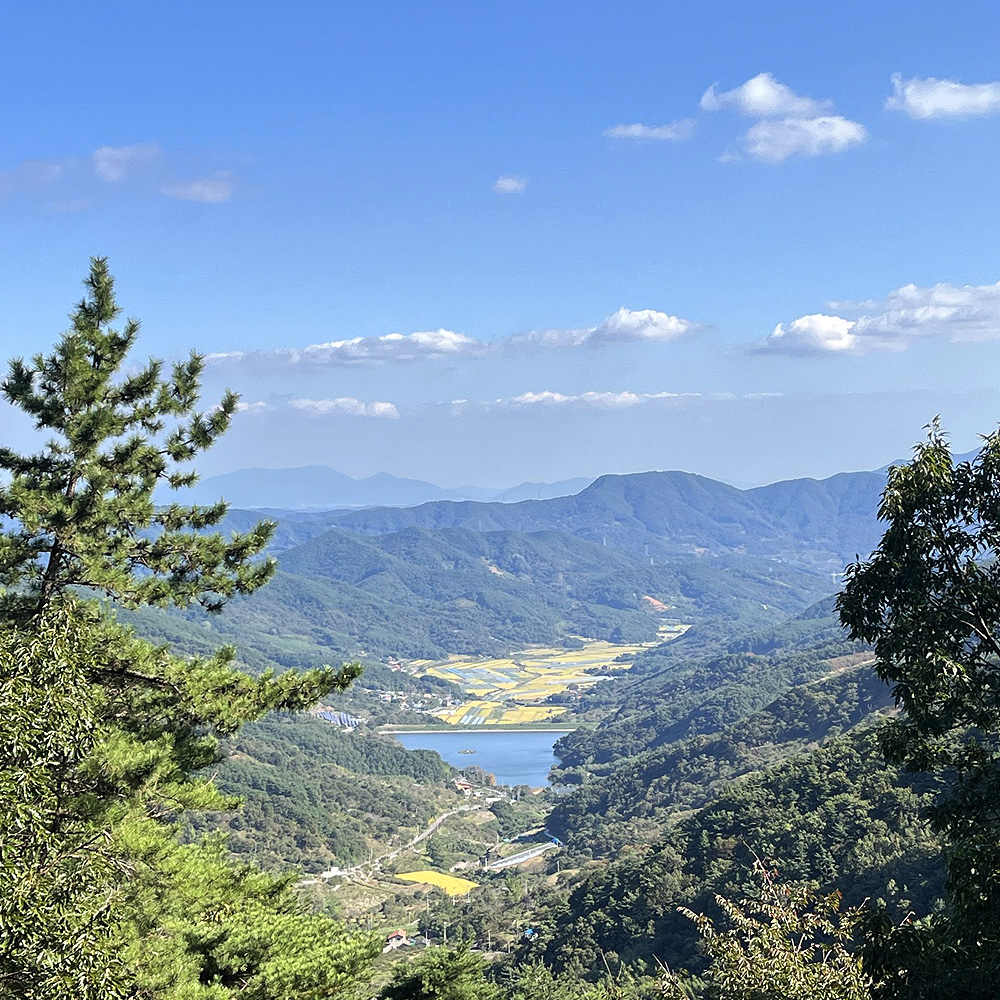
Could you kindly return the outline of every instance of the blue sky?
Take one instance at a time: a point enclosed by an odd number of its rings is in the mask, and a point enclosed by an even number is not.
[[[1000,13],[990,4],[892,4],[837,4],[491,3],[242,4],[30,4],[7,14],[0,61],[4,101],[0,163],[1,339],[9,354],[44,349],[64,326],[90,253],[110,256],[125,310],[143,318],[142,351],[172,357],[194,348],[212,355],[206,389],[234,386],[249,406],[205,464],[206,473],[251,465],[329,464],[355,476],[383,470],[455,486],[677,467],[745,483],[879,465],[904,453],[938,411],[963,450],[998,422],[1000,315],[996,164],[1000,135]],[[0,426],[16,442],[24,428],[6,413]]]

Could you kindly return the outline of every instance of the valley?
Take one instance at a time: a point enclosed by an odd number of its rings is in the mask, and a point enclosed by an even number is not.
[[[430,715],[452,726],[493,726],[520,725],[550,721],[563,714],[581,692],[626,670],[637,653],[682,634],[688,626],[677,622],[660,624],[657,640],[649,643],[619,644],[571,636],[580,648],[532,647],[503,658],[476,658],[453,656],[441,661],[412,661],[407,667],[420,675],[429,675],[455,684],[473,698],[457,706],[449,705],[429,711]],[[551,704],[559,695],[565,695],[564,704]]]
[[[737,887],[744,855],[729,846],[754,827],[758,795],[739,799],[746,780],[768,783],[793,762],[827,747],[843,756],[882,716],[891,701],[867,669],[868,653],[845,639],[829,596],[831,552],[872,537],[875,518],[837,515],[829,497],[871,492],[871,473],[853,482],[785,484],[770,496],[827,495],[815,518],[782,529],[782,507],[752,514],[739,490],[676,474],[604,478],[575,497],[510,504],[466,503],[289,517],[286,532],[279,514],[276,591],[232,602],[229,612],[241,659],[265,667],[317,663],[338,652],[359,657],[365,670],[349,690],[322,701],[331,719],[352,720],[348,732],[316,719],[276,719],[249,729],[219,773],[220,787],[247,800],[243,814],[216,820],[238,855],[303,866],[305,895],[360,926],[443,941],[446,925],[453,939],[527,949],[500,914],[515,883],[519,921],[542,921],[549,912],[573,914],[577,895],[597,891],[628,858],[644,859],[667,880],[689,880],[688,895],[706,891],[709,876],[670,869],[674,850],[701,857],[705,872],[723,866]],[[532,942],[528,952],[557,967],[588,962],[570,940],[581,932],[575,917],[560,916],[551,934]],[[823,840],[794,802],[768,817],[755,848],[778,844],[776,830],[818,846]],[[227,626],[190,614],[158,616],[157,627],[213,628]],[[702,836],[707,809],[736,794],[719,831]],[[896,851],[901,857],[926,845],[918,823]],[[591,940],[591,955],[623,950],[613,936]],[[623,927],[640,916],[609,901],[602,904]],[[676,954],[690,956],[693,938],[672,932]],[[644,955],[643,935],[634,931],[629,954]],[[891,849],[880,839],[869,848],[880,858]],[[692,530],[705,545],[687,549]]]
[[[278,872],[299,869],[298,894],[311,907],[385,939],[388,964],[407,961],[405,941],[464,943],[486,954],[585,978],[603,975],[595,955],[626,971],[667,955],[672,963],[699,967],[697,933],[667,916],[683,905],[708,906],[715,891],[738,895],[757,854],[781,859],[790,875],[840,889],[849,905],[876,894],[894,914],[910,904],[931,910],[945,892],[937,842],[921,813],[935,790],[883,762],[873,747],[894,705],[865,644],[849,641],[835,613],[830,567],[878,533],[873,509],[863,514],[881,476],[863,473],[744,491],[677,473],[601,478],[576,496],[511,503],[436,501],[416,507],[303,513],[274,510],[276,578],[261,592],[232,600],[221,618],[193,609],[120,612],[133,629],[193,657],[231,641],[241,667],[250,674],[356,660],[362,673],[346,690],[326,694],[312,715],[277,714],[246,726],[222,746],[215,783],[244,805],[191,821],[190,836],[224,834],[230,856]],[[229,525],[253,524],[253,511],[232,511]],[[890,871],[905,877],[905,893],[891,885]]]

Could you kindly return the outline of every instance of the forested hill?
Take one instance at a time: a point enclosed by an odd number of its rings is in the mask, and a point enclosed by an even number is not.
[[[715,801],[674,825],[656,848],[623,850],[576,885],[566,900],[554,907],[528,954],[543,957],[557,969],[599,975],[606,962],[614,968],[617,961],[694,968],[704,961],[697,948],[698,933],[691,922],[676,912],[679,905],[713,913],[713,895],[743,898],[755,891],[749,873],[755,855],[776,861],[783,880],[817,882],[823,891],[842,890],[845,905],[859,905],[864,899],[886,900],[888,919],[900,923],[911,909],[921,914],[934,910],[943,891],[944,876],[939,840],[931,833],[921,811],[931,803],[937,782],[885,764],[875,731],[864,728],[832,739],[815,751],[796,756],[721,788]]]
[[[495,654],[535,643],[549,645],[573,635],[624,641],[651,641],[658,625],[648,598],[669,606],[673,615],[692,623],[722,617],[731,641],[736,620],[773,624],[835,588],[835,579],[847,562],[871,549],[879,533],[875,512],[884,480],[883,473],[846,473],[823,480],[796,480],[745,491],[699,476],[675,472],[603,477],[577,495],[516,503],[435,502],[416,507],[310,513],[274,511],[278,526],[270,551],[278,556],[280,573],[269,589],[235,602],[221,621],[190,610],[179,617],[147,610],[143,632],[197,653],[217,641],[235,642],[255,665],[308,666],[327,661],[333,652],[346,656],[437,658],[454,653]],[[226,520],[228,529],[247,530],[261,513],[233,509]]]
[[[736,551],[792,560],[809,566],[839,570],[845,562],[872,549],[880,534],[875,515],[885,478],[880,472],[843,473],[824,480],[798,479],[744,491],[694,474],[679,472],[652,472],[601,478],[575,496],[509,504],[466,502],[433,502],[410,508],[382,508],[339,515],[335,523],[354,532],[373,534],[396,532],[408,527],[440,528],[459,527],[475,530],[558,530],[634,553],[655,556]]]
[[[671,814],[707,803],[722,782],[867,721],[892,703],[889,692],[866,665],[872,655],[863,647],[848,641],[834,615],[831,600],[825,600],[777,627],[745,636],[735,636],[721,651],[708,636],[694,635],[640,654],[626,679],[591,691],[574,710],[581,716],[603,706],[608,714],[598,728],[583,727],[563,738],[557,746],[564,780],[581,785],[559,803],[552,819],[553,829],[593,853],[605,853],[624,843],[657,839]]]
[[[279,571],[270,585],[253,595],[232,600],[224,616],[210,616],[197,607],[174,613],[151,608],[130,616],[148,637],[169,641],[190,652],[208,652],[216,643],[236,643],[243,658],[255,666],[312,666],[328,661],[331,654],[434,659],[451,654],[496,654],[533,644],[553,645],[573,635],[627,642],[654,641],[660,623],[647,596],[671,606],[671,614],[692,622],[720,616],[731,621],[751,617],[773,621],[793,613],[829,589],[828,579],[757,556],[731,554],[708,558],[686,556],[657,563],[559,531],[534,532],[407,529],[386,535],[364,536],[335,527],[278,553]],[[286,545],[297,532],[315,528],[315,522],[293,521],[286,527]]]

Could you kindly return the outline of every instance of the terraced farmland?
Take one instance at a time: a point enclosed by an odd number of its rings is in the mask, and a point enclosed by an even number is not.
[[[504,658],[490,659],[454,656],[442,661],[416,661],[410,665],[421,672],[452,681],[460,686],[472,697],[460,706],[442,709],[434,713],[450,725],[463,726],[522,724],[547,722],[566,710],[561,706],[542,704],[546,698],[575,686],[582,688],[592,685],[627,667],[628,657],[645,648],[647,644],[620,645],[598,640],[584,640],[583,648],[572,650],[556,647],[531,648]],[[661,629],[659,642],[681,635],[686,626],[670,624]]]

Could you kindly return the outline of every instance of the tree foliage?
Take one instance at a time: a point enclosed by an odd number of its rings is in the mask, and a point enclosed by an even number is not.
[[[390,983],[380,993],[380,1000],[499,1000],[499,991],[486,979],[486,963],[482,956],[462,947],[457,949],[434,948],[427,951],[414,961],[395,967]]]
[[[204,531],[224,516],[226,507],[155,506],[156,485],[185,486],[194,473],[179,470],[225,431],[238,400],[228,392],[217,409],[196,412],[202,361],[196,354],[163,380],[159,361],[124,376],[139,324],[131,319],[119,333],[108,326],[119,312],[105,259],[93,259],[85,297],[51,355],[13,362],[2,392],[52,437],[38,454],[25,456],[0,448],[0,468],[8,474],[0,493],[0,581],[8,588],[0,612],[0,820],[3,830],[0,899],[0,984],[14,995],[43,998],[153,996],[181,1000],[347,996],[353,991],[379,948],[372,936],[348,934],[337,922],[304,911],[288,880],[228,861],[220,842],[181,843],[177,835],[184,812],[231,806],[199,772],[218,759],[219,738],[273,709],[300,710],[357,675],[354,667],[252,677],[234,668],[231,647],[203,657],[181,658],[138,638],[87,592],[128,606],[199,601],[217,611],[228,597],[259,588],[273,572],[269,561],[256,558],[271,533],[266,522],[228,539]]]
[[[710,918],[683,907],[679,910],[697,925],[712,961],[706,976],[710,986],[707,996],[713,1000],[870,1000],[872,984],[861,968],[861,961],[849,951],[851,914],[841,916],[839,892],[819,896],[810,890],[778,883],[775,872],[757,860],[754,871],[759,887],[759,896],[736,903],[721,896],[715,896],[729,926],[721,932]]]
[[[73,631],[53,622],[26,633],[8,628],[0,630],[0,745],[4,749],[0,775],[0,989],[2,996],[15,995],[15,988],[30,996],[122,997],[121,966],[109,948],[113,902],[122,881],[130,875],[130,863],[110,849],[111,826],[96,792],[103,770],[95,757],[106,730],[98,720],[98,693],[87,681]]]
[[[965,996],[993,996],[1000,959],[1000,601],[1000,432],[989,435],[972,461],[954,462],[945,436],[935,420],[910,463],[891,468],[879,515],[889,526],[871,558],[850,567],[838,609],[852,636],[874,645],[878,675],[890,683],[903,714],[886,730],[883,745],[888,757],[913,769],[945,775],[948,785],[929,811],[932,824],[945,838],[950,912],[923,925],[919,945],[913,940],[919,929],[911,924],[893,934],[883,927],[883,943],[889,948],[895,940],[908,952],[914,981],[946,975],[950,983],[962,982]],[[940,986],[928,986],[929,996]]]
[[[228,538],[200,533],[226,516],[224,501],[207,508],[173,504],[158,509],[153,490],[162,483],[176,489],[195,483],[197,475],[183,468],[227,430],[239,399],[227,391],[218,405],[200,413],[197,409],[204,360],[196,354],[176,365],[165,379],[162,361],[152,360],[136,371],[121,375],[138,335],[139,321],[129,318],[120,332],[109,327],[120,312],[106,258],[94,258],[85,285],[88,293],[71,315],[71,325],[50,354],[14,360],[0,389],[5,399],[32,418],[38,431],[53,435],[39,454],[22,456],[7,447],[0,448],[0,469],[10,477],[0,492],[0,515],[13,519],[15,526],[0,537],[0,584],[23,587],[36,612],[44,611],[53,598],[71,586],[90,587],[128,606],[202,603],[217,611],[225,598],[257,589],[274,572],[273,560],[254,561],[274,531],[269,521]]]

